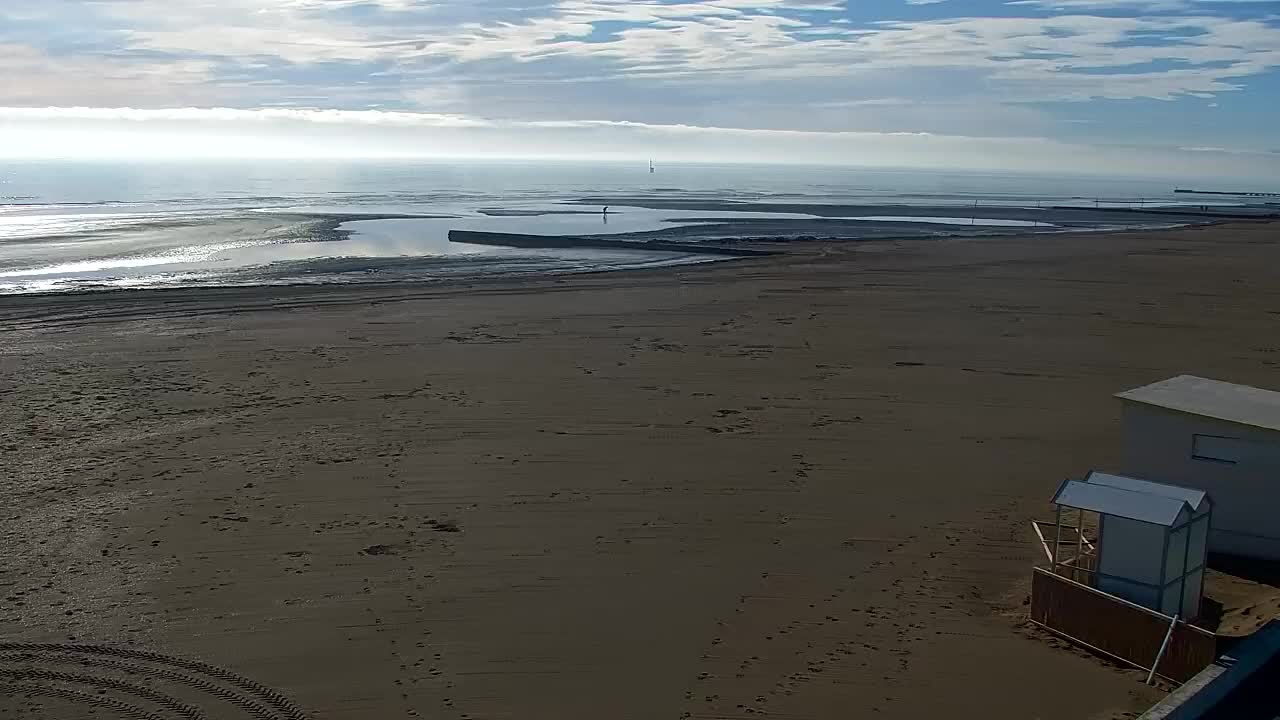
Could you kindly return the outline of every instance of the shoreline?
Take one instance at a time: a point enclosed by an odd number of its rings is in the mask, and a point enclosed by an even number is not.
[[[843,250],[877,252],[882,248],[921,243],[958,243],[999,240],[1060,242],[1082,237],[1181,232],[1189,229],[1273,224],[1280,225],[1280,220],[1261,220],[1212,222],[1154,228],[1044,231],[1032,234],[1024,228],[1002,228],[994,234],[962,234],[935,236],[906,235],[863,239],[765,239],[740,241],[729,245],[762,254],[723,258],[712,262],[511,276],[502,274],[412,280],[358,281],[338,283],[295,283],[134,288],[104,288],[0,294],[0,333],[5,332],[7,323],[38,322],[38,318],[13,312],[34,306],[69,307],[74,310],[81,303],[138,305],[137,311],[120,317],[132,320],[147,312],[149,303],[177,304],[205,314],[275,308],[279,301],[296,302],[288,307],[301,308],[313,303],[328,306],[356,303],[377,298],[382,302],[405,301],[452,293],[481,291],[512,292],[561,286],[573,278],[629,277],[670,274],[716,272],[754,263],[782,263]],[[182,309],[170,308],[164,315],[180,314]],[[675,228],[674,233],[691,228]]]
[[[180,214],[129,219],[124,225],[46,235],[67,241],[44,248],[38,238],[19,235],[6,256],[2,296],[117,291],[114,286],[200,288],[231,286],[382,282],[438,282],[446,275],[466,280],[488,275],[582,272],[585,265],[611,269],[648,263],[641,259],[627,260],[624,251],[647,251],[710,256],[785,249],[781,242],[872,241],[910,238],[991,237],[1030,233],[1115,232],[1224,221],[1248,210],[1250,222],[1276,216],[1270,208],[1241,208],[1234,214],[1138,210],[996,206],[869,204],[791,204],[686,200],[657,202],[624,198],[615,216],[625,218],[629,211],[640,213],[640,219],[615,224],[614,229],[573,225],[571,232],[555,221],[539,226],[541,217],[594,215],[570,209],[509,210],[481,209],[475,217],[432,213],[218,210],[206,218]],[[540,252],[481,254],[468,261],[447,241],[449,235],[477,237],[482,244],[505,248],[531,248]],[[569,208],[584,201],[563,201],[556,207]],[[712,213],[704,217],[683,216],[697,211]],[[575,251],[605,251],[602,257]],[[241,239],[223,245],[226,237]]]

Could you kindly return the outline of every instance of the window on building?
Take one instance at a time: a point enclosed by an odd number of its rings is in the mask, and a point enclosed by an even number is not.
[[[1250,443],[1237,438],[1203,435],[1196,434],[1193,439],[1192,458],[1198,460],[1236,465],[1247,457]]]

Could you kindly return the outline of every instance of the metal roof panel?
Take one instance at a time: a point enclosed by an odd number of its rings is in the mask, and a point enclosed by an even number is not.
[[[1112,487],[1131,491],[1165,496],[1187,502],[1194,512],[1198,513],[1205,509],[1205,502],[1212,502],[1206,492],[1199,490],[1096,471],[1091,471],[1085,479],[1087,483]]]
[[[1166,496],[1128,490],[1076,480],[1068,480],[1062,484],[1053,499],[1054,504],[1170,527],[1175,525],[1184,509],[1190,514],[1192,510],[1186,501]]]
[[[1183,375],[1117,394],[1120,399],[1271,430],[1280,431],[1280,392],[1188,375]]]

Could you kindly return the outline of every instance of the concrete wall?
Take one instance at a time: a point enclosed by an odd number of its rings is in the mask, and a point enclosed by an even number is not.
[[[1205,490],[1209,493],[1214,504],[1209,550],[1214,552],[1280,559],[1280,433],[1122,400],[1124,451],[1122,472],[1135,477]],[[1202,441],[1200,449],[1235,453],[1238,459],[1234,464],[1195,457],[1197,434],[1211,439]],[[1212,438],[1226,438],[1222,443]]]
[[[1280,621],[1273,621],[1228,650],[1223,658],[1205,669],[1141,716],[1138,720],[1249,720],[1275,717],[1275,679],[1280,673]]]

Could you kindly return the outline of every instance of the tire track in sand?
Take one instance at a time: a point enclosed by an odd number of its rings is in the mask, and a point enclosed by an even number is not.
[[[199,661],[154,652],[97,645],[0,642],[0,683],[15,694],[49,697],[112,711],[127,717],[148,720],[205,720],[209,717],[226,718],[226,712],[209,707],[210,703],[222,709],[227,705],[235,707],[241,717],[257,720],[310,720],[299,707],[278,691],[222,667]],[[198,698],[188,702],[163,691],[172,687],[194,690]],[[148,710],[103,693],[107,691],[145,701],[156,707]],[[73,664],[80,672],[65,672],[55,668]],[[89,688],[93,693],[77,692]]]

